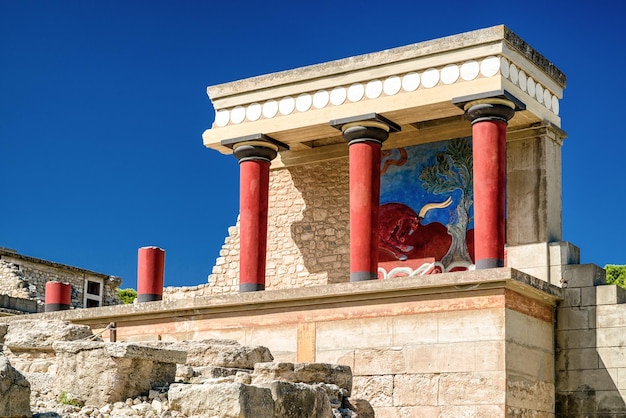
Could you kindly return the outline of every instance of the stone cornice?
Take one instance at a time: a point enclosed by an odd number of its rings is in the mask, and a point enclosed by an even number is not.
[[[316,309],[337,304],[361,303],[375,301],[388,301],[403,297],[424,297],[430,295],[446,295],[450,296],[508,289],[549,306],[555,306],[562,297],[560,288],[511,268],[499,268],[486,270],[437,274],[415,278],[398,278],[390,280],[378,280],[354,283],[344,283],[302,288],[246,293],[240,293],[171,301],[150,302],[130,305],[123,305],[33,314],[37,318],[68,320],[75,323],[100,324],[108,322],[154,320],[161,318],[213,314],[259,313],[264,310],[282,309],[300,306],[306,306]],[[1,322],[10,322],[12,318],[2,318]]]
[[[306,142],[335,136],[327,127],[327,121],[365,113],[375,112],[405,125],[435,117],[446,118],[460,114],[449,102],[455,97],[503,89],[509,91],[528,106],[512,123],[520,126],[543,120],[559,125],[559,102],[566,79],[558,69],[503,25],[388,50],[209,87],[208,92],[216,111],[214,126],[203,134],[205,146],[227,153],[232,152],[219,144],[225,139],[261,132],[295,147],[293,151],[307,148]]]

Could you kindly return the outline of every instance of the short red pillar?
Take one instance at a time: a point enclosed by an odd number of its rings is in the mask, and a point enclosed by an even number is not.
[[[46,282],[45,289],[45,312],[48,312],[64,310],[68,310],[71,305],[71,284],[57,281],[52,281],[50,282]]]
[[[331,121],[331,125],[341,130],[349,145],[350,206],[350,282],[376,280],[378,276],[378,216],[380,193],[380,165],[382,144],[388,137],[390,132],[396,132],[400,130],[399,126],[378,114],[369,114],[360,116]]]
[[[138,253],[138,267],[137,271],[138,285],[138,291],[137,302],[143,302],[158,301],[162,300],[164,280],[164,272],[165,252],[163,249],[153,246],[139,248]]]
[[[475,260],[477,269],[504,267],[505,225],[506,171],[506,129],[508,120],[514,116],[515,110],[515,104],[507,100],[496,98],[471,101],[465,105],[466,116],[472,123],[474,194],[474,212]]]
[[[286,145],[260,134],[223,141],[222,145],[232,147],[234,155],[238,159],[240,167],[240,217],[239,221],[240,233],[240,271],[239,288],[240,292],[260,291],[265,289],[265,281],[269,184],[269,171],[271,162],[277,155],[279,149],[289,149]]]

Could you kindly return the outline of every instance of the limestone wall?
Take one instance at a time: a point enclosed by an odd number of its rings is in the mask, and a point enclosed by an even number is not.
[[[102,283],[103,288],[102,297],[102,306],[120,304],[116,289],[122,283],[120,278],[97,273],[74,267],[9,252],[2,250],[0,254],[0,294],[5,294],[12,297],[36,300],[42,309],[45,302],[45,284],[50,281],[60,281],[72,284],[71,306],[77,308],[84,306],[84,289],[86,280]]]
[[[245,345],[264,345],[270,349],[276,361],[333,363],[350,366],[353,373],[353,399],[366,399],[373,405],[377,418],[400,417],[488,417],[525,416],[554,417],[554,304],[561,290],[510,268],[451,273],[420,278],[333,284],[316,287],[223,295],[175,301],[60,312],[45,314],[45,318],[62,318],[92,326],[96,332],[111,322],[117,322],[117,340],[126,342],[219,339],[234,339]]]
[[[349,191],[348,158],[341,158],[335,160],[309,164],[294,167],[272,170],[270,174],[266,284],[266,290],[305,287],[347,281],[349,277]],[[182,288],[165,288],[164,300],[176,300],[192,296],[203,296],[239,292],[239,224],[229,228],[227,236],[206,285]]]

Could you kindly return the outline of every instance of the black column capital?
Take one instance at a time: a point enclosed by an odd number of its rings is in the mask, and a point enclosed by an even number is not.
[[[246,161],[264,161],[271,162],[277,155],[278,151],[288,150],[289,146],[266,135],[262,134],[255,134],[221,141],[221,145],[225,146],[232,149],[234,156],[238,159],[239,163]]]
[[[484,121],[502,121],[506,123],[515,115],[515,103],[504,99],[496,98],[489,98],[469,102],[464,106],[465,114],[465,118],[469,120],[472,124]]]
[[[386,140],[391,132],[398,132],[402,129],[399,125],[380,115],[375,113],[374,113],[339,119],[330,121],[330,125],[337,129],[342,131],[343,136],[349,145],[360,142],[375,142],[381,144]]]

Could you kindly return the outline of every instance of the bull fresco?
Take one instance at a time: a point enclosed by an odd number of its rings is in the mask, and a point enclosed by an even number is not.
[[[400,268],[407,274],[406,266],[420,270],[420,274],[472,268],[473,262],[473,174],[471,138],[467,137],[384,151],[381,163],[381,196],[379,214],[379,261],[385,278],[390,268]],[[423,268],[419,263],[428,264],[428,268]]]

